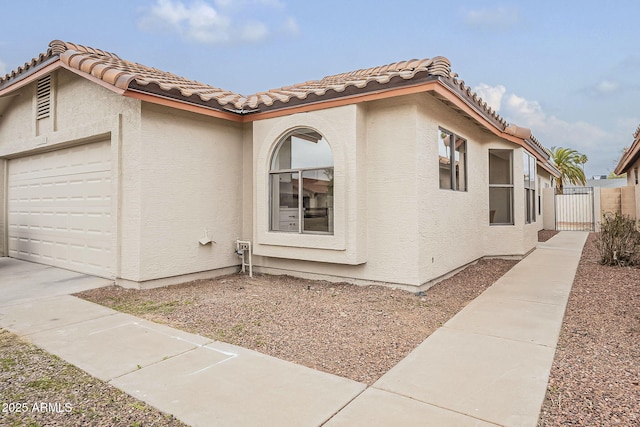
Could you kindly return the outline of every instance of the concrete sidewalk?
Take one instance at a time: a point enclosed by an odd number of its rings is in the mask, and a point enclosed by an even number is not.
[[[73,292],[109,284],[107,280],[0,257],[0,325],[134,396],[194,426],[371,426],[375,425],[430,426],[535,426],[543,399],[567,300],[587,233],[563,232],[543,244],[425,341],[371,387],[225,343],[216,342],[108,309],[68,295]]]
[[[360,426],[381,425],[424,426],[536,426],[543,401],[568,298],[588,232],[562,232],[545,242],[438,330],[367,390],[333,418],[326,426]]]

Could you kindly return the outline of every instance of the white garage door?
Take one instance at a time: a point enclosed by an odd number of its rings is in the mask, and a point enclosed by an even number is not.
[[[8,168],[8,222],[9,256],[90,274],[106,277],[112,277],[111,196],[110,141],[103,141],[10,160]]]

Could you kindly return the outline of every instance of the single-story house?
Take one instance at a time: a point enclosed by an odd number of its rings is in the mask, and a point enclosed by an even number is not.
[[[239,271],[240,260],[235,250],[238,239],[252,242],[254,271],[364,284],[381,283],[412,290],[422,289],[454,271],[483,257],[522,257],[535,248],[543,208],[540,193],[558,173],[547,150],[526,129],[507,123],[454,74],[446,57],[407,61],[345,73],[248,96],[244,96],[119,58],[116,54],[56,39],[46,51],[0,79],[0,250],[0,254],[115,279],[122,286],[152,287]]]
[[[640,175],[639,171],[640,167],[640,125],[636,130],[633,136],[633,142],[629,148],[625,149],[614,171],[616,175],[627,174],[627,188],[631,188],[629,200],[632,205],[635,205],[635,215],[633,215],[633,207],[631,208],[631,212],[628,212],[629,216],[640,219]]]

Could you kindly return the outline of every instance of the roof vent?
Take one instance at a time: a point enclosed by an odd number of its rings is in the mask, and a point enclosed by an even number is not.
[[[51,92],[51,76],[49,75],[38,80],[37,85],[37,106],[36,119],[38,120],[46,118],[50,116]]]

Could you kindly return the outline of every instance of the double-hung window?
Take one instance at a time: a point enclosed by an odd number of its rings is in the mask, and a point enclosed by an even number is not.
[[[513,225],[513,193],[514,189],[513,180],[513,150],[495,149],[489,149],[489,217],[491,225]]]
[[[524,186],[525,223],[531,223],[536,221],[536,210],[535,206],[536,198],[536,158],[524,151],[523,156]]]
[[[460,191],[467,191],[467,141],[451,132],[439,128],[438,137],[439,178],[439,185],[441,189],[448,189]]]
[[[315,130],[304,128],[289,132],[277,144],[272,156],[269,175],[270,181],[270,231],[297,233],[332,234],[334,221],[333,208],[334,172],[332,151],[324,137]]]

